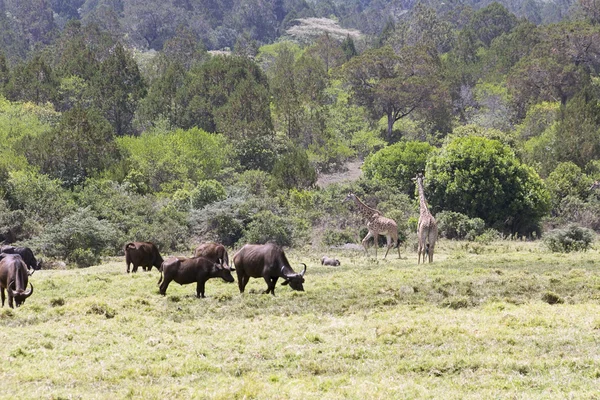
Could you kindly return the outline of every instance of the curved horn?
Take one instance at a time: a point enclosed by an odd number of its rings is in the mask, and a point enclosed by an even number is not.
[[[304,265],[304,269],[300,275],[301,276],[303,277],[306,271],[307,266],[305,265],[307,264],[302,263],[300,264]]]
[[[15,294],[13,290],[12,291],[12,287],[15,283],[14,279],[13,281],[10,282],[7,288],[7,291],[9,296],[14,298],[15,296]]]
[[[30,297],[33,292],[33,286],[31,282],[29,282],[30,288],[30,290],[25,292],[23,295],[26,297],[24,298]]]

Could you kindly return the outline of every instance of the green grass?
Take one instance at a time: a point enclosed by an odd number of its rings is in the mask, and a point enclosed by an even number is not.
[[[419,398],[470,399],[495,398],[597,398],[600,385],[600,279],[598,250],[565,255],[546,252],[539,243],[501,242],[490,245],[441,241],[433,264],[417,265],[415,253],[403,251],[403,259],[388,255],[388,260],[369,258],[358,252],[327,251],[341,260],[341,267],[321,267],[319,260],[324,253],[291,251],[287,255],[297,270],[300,262],[308,263],[304,293],[278,284],[275,297],[259,294],[267,287],[262,279],[252,279],[242,296],[235,285],[212,279],[206,283],[206,299],[195,299],[195,285],[170,285],[165,298],[157,294],[158,271],[126,275],[124,261],[118,258],[100,266],[77,270],[37,271],[31,279],[36,291],[20,309],[0,309],[0,375],[3,386],[0,398],[63,399],[129,398],[144,399],[372,399]]]

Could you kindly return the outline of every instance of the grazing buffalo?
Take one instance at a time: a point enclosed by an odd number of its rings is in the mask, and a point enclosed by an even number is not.
[[[160,270],[161,265],[164,261],[155,245],[149,242],[129,242],[124,247],[125,259],[127,267],[127,273],[130,273],[130,264],[133,264],[132,273],[137,272],[138,267],[141,266],[145,271],[149,271],[153,266]]]
[[[201,257],[188,258],[180,257],[172,257],[163,262],[161,270],[162,270],[161,277],[158,283],[160,286],[160,294],[165,295],[170,282],[173,281],[181,285],[197,282],[196,296],[200,298],[205,298],[205,285],[206,281],[211,278],[221,278],[227,282],[234,282],[234,278],[231,274],[232,269],[222,263],[216,263],[211,260]]]
[[[0,247],[0,253],[7,254],[16,254],[20,255],[23,260],[26,264],[30,275],[32,274],[34,270],[38,270],[41,269],[43,262],[40,258],[39,262],[35,257],[31,249],[27,247],[17,247],[9,245],[5,245]]]
[[[210,242],[212,243],[204,243],[199,245],[196,249],[194,253],[194,257],[203,257],[211,260],[216,263],[222,263],[224,266],[229,267],[229,262],[228,253],[225,247],[221,244]]]
[[[326,256],[323,256],[321,260],[321,264],[323,265],[332,266],[340,266],[341,264],[339,260],[335,258],[331,258]]]
[[[281,285],[290,285],[293,290],[303,291],[304,275],[306,271],[306,263],[302,273],[298,274],[292,269],[282,249],[278,246],[271,243],[259,245],[246,244],[234,255],[233,260],[237,273],[240,293],[244,292],[245,287],[248,282],[250,277],[257,278],[263,277],[268,286],[267,290],[263,293],[270,293],[274,296],[274,290],[279,277],[286,279]]]
[[[0,287],[2,306],[4,306],[5,300],[5,295],[4,290],[6,289],[8,293],[8,303],[10,308],[13,308],[13,298],[18,308],[33,292],[33,285],[29,283],[31,287],[27,292],[28,278],[28,270],[27,266],[19,254],[5,254],[0,261]]]

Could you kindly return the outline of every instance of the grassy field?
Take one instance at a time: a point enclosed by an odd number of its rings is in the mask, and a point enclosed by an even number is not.
[[[569,255],[548,253],[539,243],[500,242],[489,245],[441,241],[434,264],[416,265],[416,254],[404,251],[401,261],[395,255],[379,261],[357,252],[328,251],[342,261],[341,267],[322,267],[318,260],[322,254],[290,251],[287,256],[298,271],[300,262],[308,263],[304,293],[278,284],[275,297],[259,294],[267,287],[263,280],[252,279],[242,296],[235,285],[212,279],[206,283],[206,299],[195,299],[195,285],[180,286],[172,282],[165,298],[157,293],[158,271],[126,275],[124,261],[119,258],[89,269],[37,271],[32,277],[34,293],[21,308],[11,310],[6,306],[0,310],[0,367],[2,387],[0,398],[55,399],[343,399],[441,398],[446,399],[527,398],[600,398],[600,255],[597,250]]]

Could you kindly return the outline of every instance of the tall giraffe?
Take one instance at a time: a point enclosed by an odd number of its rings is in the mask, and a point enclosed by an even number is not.
[[[368,241],[372,236],[374,238],[375,250],[375,256],[377,259],[378,235],[386,236],[387,242],[387,248],[384,258],[386,258],[390,248],[397,245],[399,258],[401,258],[399,245],[398,244],[398,228],[396,222],[392,219],[383,216],[381,212],[366,205],[353,193],[349,193],[343,201],[353,200],[358,209],[359,214],[366,219],[367,223],[368,232],[362,241],[363,246],[367,255]]]
[[[435,219],[428,209],[425,198],[423,184],[423,180],[424,178],[422,173],[418,173],[415,179],[418,189],[420,205],[420,214],[418,224],[418,263],[420,263],[421,255],[423,255],[423,261],[425,264],[425,256],[427,253],[430,264],[433,260],[434,249],[438,234],[437,224]]]

